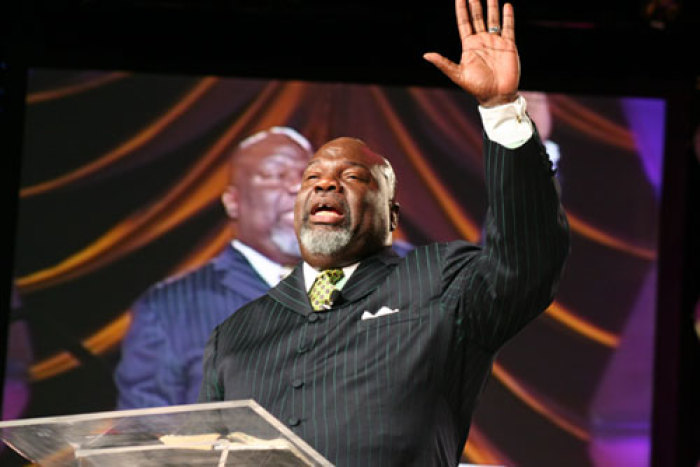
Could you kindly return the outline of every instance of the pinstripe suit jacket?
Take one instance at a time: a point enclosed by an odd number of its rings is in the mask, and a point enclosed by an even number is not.
[[[257,273],[240,252],[229,246],[223,252],[202,267],[187,274],[163,281],[150,289],[133,306],[133,320],[122,347],[122,356],[115,374],[115,381],[119,391],[118,408],[123,409],[160,406],[192,403],[196,401],[202,378],[202,355],[207,339],[214,328],[240,307],[268,291],[269,286]]]
[[[489,206],[484,247],[462,241],[424,246],[400,259],[389,249],[362,261],[330,311],[313,312],[309,304],[300,267],[269,293],[241,309],[214,330],[205,350],[204,379],[199,401],[254,398],[337,466],[450,465],[458,463],[479,394],[490,372],[493,357],[502,344],[546,308],[552,299],[568,249],[568,228],[552,179],[551,167],[539,138],[535,137],[516,151],[485,141],[485,160]],[[363,311],[375,312],[383,306],[400,312],[362,321]]]

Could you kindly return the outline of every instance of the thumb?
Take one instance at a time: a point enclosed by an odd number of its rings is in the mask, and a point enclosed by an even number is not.
[[[434,65],[444,73],[448,77],[455,82],[457,76],[459,72],[459,66],[455,63],[441,55],[436,53],[431,52],[423,54],[423,58]]]

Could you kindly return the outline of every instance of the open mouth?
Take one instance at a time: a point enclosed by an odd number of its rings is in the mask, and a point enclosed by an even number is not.
[[[314,204],[311,208],[309,219],[312,223],[321,224],[336,224],[340,222],[344,219],[344,212],[341,206],[335,203],[329,202],[322,202]]]

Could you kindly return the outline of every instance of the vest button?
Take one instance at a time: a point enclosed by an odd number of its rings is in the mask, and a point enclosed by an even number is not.
[[[295,417],[292,417],[288,418],[287,422],[289,426],[296,426],[300,424],[300,419]]]

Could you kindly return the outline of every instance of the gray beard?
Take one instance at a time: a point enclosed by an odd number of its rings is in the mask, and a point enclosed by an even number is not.
[[[301,256],[299,245],[296,235],[291,228],[273,227],[270,238],[273,243],[282,253],[290,256],[299,257]]]
[[[329,230],[314,230],[303,224],[300,231],[299,241],[310,254],[327,256],[332,255],[340,251],[348,245],[352,236],[350,229],[344,226],[339,229]]]

